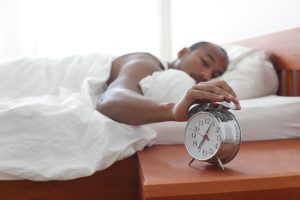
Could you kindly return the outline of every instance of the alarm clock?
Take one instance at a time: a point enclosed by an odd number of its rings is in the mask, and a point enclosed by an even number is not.
[[[241,141],[241,130],[237,120],[229,110],[230,109],[235,109],[235,104],[226,102],[205,102],[201,101],[194,104],[190,107],[188,113],[189,117],[184,134],[184,143],[188,153],[194,158],[190,161],[189,165],[195,160],[204,161],[214,165],[219,165],[224,171],[224,165],[232,160],[238,152]]]

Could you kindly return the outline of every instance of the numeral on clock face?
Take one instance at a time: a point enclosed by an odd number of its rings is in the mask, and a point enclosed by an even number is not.
[[[217,141],[219,141],[220,143],[221,139],[221,135],[217,135]]]
[[[215,149],[218,149],[219,147],[219,143],[216,143],[215,145]]]
[[[192,138],[196,138],[196,133],[193,132],[192,134]]]
[[[200,128],[200,126],[194,126],[193,131],[198,132],[199,132]]]
[[[194,140],[193,142],[193,146],[197,146],[197,140]]]
[[[198,124],[200,125],[198,126],[203,126],[203,120],[199,120]]]

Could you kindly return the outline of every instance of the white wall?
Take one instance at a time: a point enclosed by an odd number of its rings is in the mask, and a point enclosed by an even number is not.
[[[171,53],[174,57],[179,49],[183,47],[188,46],[197,41],[204,40],[215,42],[220,44],[272,32],[300,26],[300,0],[172,0],[172,41],[173,48]]]
[[[148,51],[159,55],[160,43],[159,19],[160,15],[159,4],[159,0],[109,0],[105,1],[101,0],[0,0],[0,58],[4,58],[18,56],[42,56],[57,57],[75,54],[81,54],[93,52],[101,52],[109,54],[121,54],[136,51]]]
[[[220,44],[241,39],[294,27],[300,26],[300,16],[299,12],[300,0],[0,0],[0,58],[4,58],[16,56],[62,56],[66,55],[92,52],[96,51],[111,54],[120,54],[137,51],[147,51],[167,59],[174,58],[178,50],[200,40],[207,40]]]

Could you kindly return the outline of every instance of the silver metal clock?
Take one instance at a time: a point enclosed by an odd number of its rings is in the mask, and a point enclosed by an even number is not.
[[[189,115],[190,117],[186,126],[184,136],[184,143],[187,150],[193,158],[189,164],[190,165],[195,159],[198,160],[207,162],[211,164],[220,166],[224,171],[224,165],[232,160],[238,152],[241,141],[241,130],[238,122],[232,113],[228,111],[229,108],[234,109],[236,105],[225,102],[201,102],[192,105],[189,110]]]

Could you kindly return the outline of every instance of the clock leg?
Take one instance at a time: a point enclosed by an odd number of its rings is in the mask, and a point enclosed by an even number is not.
[[[224,170],[224,166],[220,158],[218,156],[217,159],[219,165],[222,169],[223,170]]]
[[[188,166],[190,166],[195,159],[194,157],[189,163]]]

